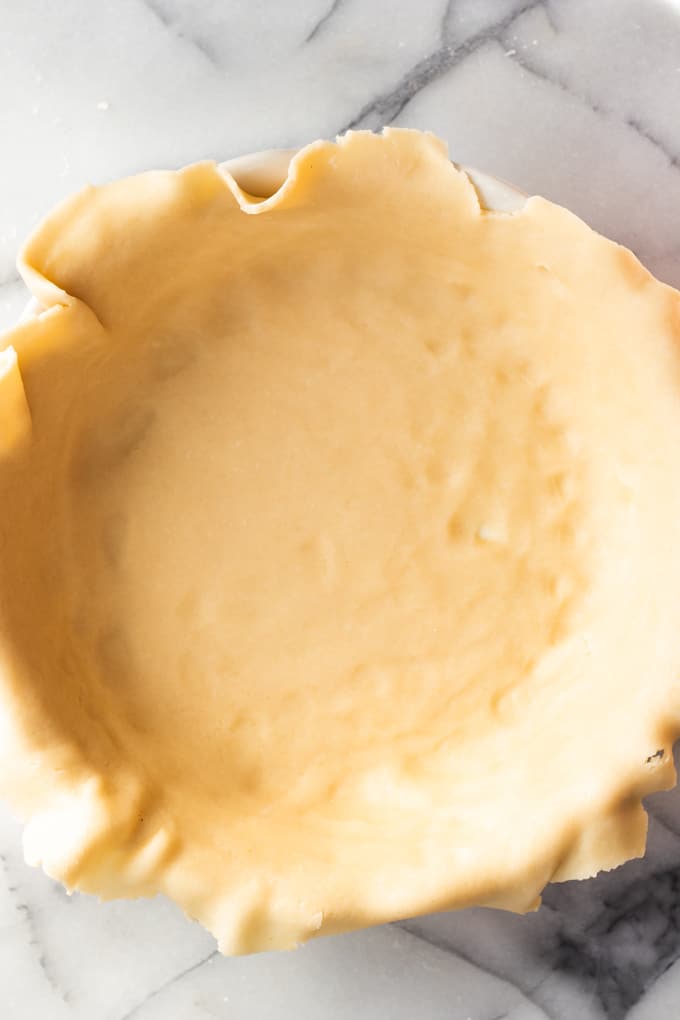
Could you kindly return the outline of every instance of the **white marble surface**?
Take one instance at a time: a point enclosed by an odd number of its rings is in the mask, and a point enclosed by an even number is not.
[[[0,329],[13,323],[26,297],[13,269],[18,242],[52,203],[83,184],[141,170],[335,135],[348,125],[374,127],[388,122],[433,129],[448,141],[452,156],[568,205],[599,229],[630,246],[657,275],[680,286],[680,5],[666,0],[282,0],[59,0],[6,0],[0,14]],[[54,884],[22,863],[19,825],[0,810],[0,1018],[13,1020],[186,1020],[294,1017],[449,1020],[601,1020],[663,1020],[680,1016],[680,793],[654,797],[647,858],[590,882],[551,888],[539,913],[523,919],[487,910],[448,915],[318,942],[292,954],[229,960],[217,957],[212,940],[165,901],[101,904],[85,896],[68,897]]]

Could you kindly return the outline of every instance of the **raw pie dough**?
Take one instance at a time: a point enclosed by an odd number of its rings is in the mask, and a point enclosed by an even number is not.
[[[673,782],[671,743],[680,730],[680,294],[654,280],[628,251],[594,233],[571,213],[537,197],[516,214],[484,212],[469,178],[450,164],[443,145],[428,134],[391,130],[311,144],[294,158],[284,185],[266,201],[247,195],[212,163],[140,176],[80,193],[47,217],[22,252],[21,271],[44,310],[5,336],[0,362],[0,659],[2,790],[26,817],[25,854],[67,885],[107,896],[167,893],[216,934],[225,953],[292,946],[312,936],[474,903],[530,910],[548,880],[590,875],[643,852],[647,825],[639,797]]]

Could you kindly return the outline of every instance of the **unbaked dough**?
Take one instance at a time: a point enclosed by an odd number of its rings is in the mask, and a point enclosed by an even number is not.
[[[0,361],[0,620],[1,788],[26,818],[26,857],[69,886],[109,897],[167,893],[214,932],[225,953],[294,946],[312,936],[473,903],[530,910],[549,880],[588,875],[642,852],[647,828],[640,796],[674,781],[670,745],[680,729],[680,295],[652,278],[628,251],[598,235],[569,212],[537,197],[513,214],[483,211],[468,176],[450,164],[444,146],[429,134],[388,129],[312,144],[295,155],[281,189],[265,200],[250,197],[212,163],[147,174],[79,193],[46,218],[23,250],[20,269],[44,310],[6,335]]]

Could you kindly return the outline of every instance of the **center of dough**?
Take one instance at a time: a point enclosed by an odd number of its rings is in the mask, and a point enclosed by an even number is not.
[[[265,253],[231,289],[226,322],[217,294],[204,295],[201,306],[218,310],[200,332],[155,332],[132,360],[127,350],[111,358],[88,388],[88,427],[74,438],[68,508],[73,614],[86,628],[90,666],[125,708],[150,769],[211,795],[230,790],[245,797],[276,799],[302,786],[320,800],[391,761],[397,777],[437,750],[463,757],[478,728],[474,717],[501,712],[531,678],[532,667],[563,632],[584,570],[572,537],[581,520],[582,467],[570,450],[550,391],[512,319],[499,317],[491,280],[480,280],[471,298],[464,282],[428,284],[401,252],[380,267],[384,300],[372,285],[310,253],[288,269]]]

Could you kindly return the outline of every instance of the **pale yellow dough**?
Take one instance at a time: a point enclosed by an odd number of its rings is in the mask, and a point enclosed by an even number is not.
[[[652,279],[629,252],[596,234],[566,210],[534,197],[515,215],[482,211],[472,184],[431,135],[392,130],[310,145],[295,157],[283,187],[265,202],[250,198],[212,163],[148,174],[80,193],[46,219],[24,248],[20,269],[45,311],[6,335],[0,357],[0,604],[1,788],[26,817],[26,856],[70,886],[108,896],[167,893],[216,934],[225,953],[288,947],[315,935],[478,902],[528,910],[550,879],[589,875],[643,851],[647,825],[639,797],[672,782],[671,742],[680,730],[680,294]]]

